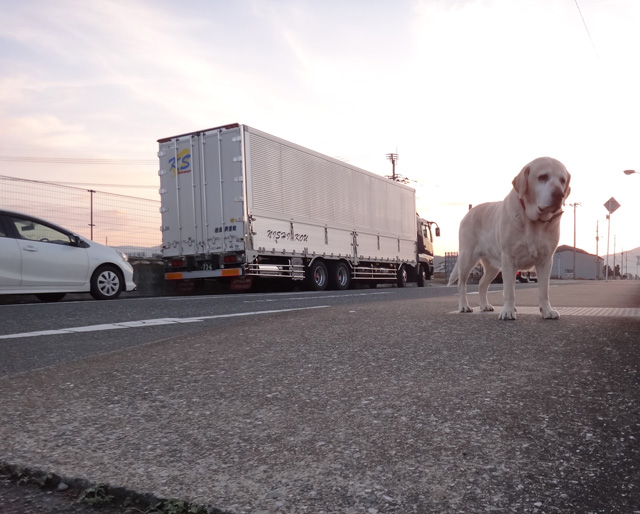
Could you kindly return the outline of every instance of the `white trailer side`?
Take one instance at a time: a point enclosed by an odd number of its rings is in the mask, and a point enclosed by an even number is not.
[[[356,264],[361,260],[415,263],[416,218],[415,209],[415,191],[411,188],[313,151],[245,126],[247,210],[252,220],[253,250],[291,255],[348,257]]]

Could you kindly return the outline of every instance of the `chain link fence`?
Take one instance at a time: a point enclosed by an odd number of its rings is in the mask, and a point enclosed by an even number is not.
[[[116,247],[132,256],[149,257],[160,254],[161,236],[160,228],[161,224],[160,205],[158,201],[38,181],[28,180],[0,175],[0,207],[36,216],[60,225],[87,238],[108,246]]]

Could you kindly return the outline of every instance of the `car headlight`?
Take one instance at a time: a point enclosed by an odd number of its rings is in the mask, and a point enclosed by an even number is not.
[[[128,262],[128,258],[127,254],[121,251],[117,250],[116,251],[125,262]]]

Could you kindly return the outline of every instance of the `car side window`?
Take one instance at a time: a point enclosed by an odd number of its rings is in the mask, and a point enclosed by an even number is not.
[[[54,228],[37,222],[30,219],[25,219],[13,217],[11,219],[15,226],[20,238],[32,241],[51,243],[56,244],[71,245],[73,242],[69,235]]]

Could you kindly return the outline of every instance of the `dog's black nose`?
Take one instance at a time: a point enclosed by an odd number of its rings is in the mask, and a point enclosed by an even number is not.
[[[554,205],[561,205],[564,199],[564,191],[561,189],[555,189],[552,193],[552,200]]]

